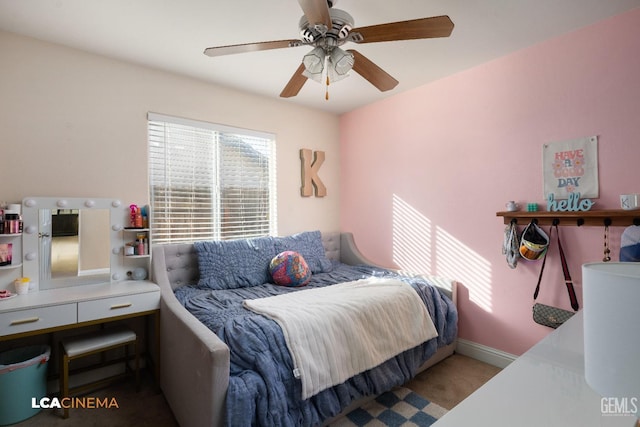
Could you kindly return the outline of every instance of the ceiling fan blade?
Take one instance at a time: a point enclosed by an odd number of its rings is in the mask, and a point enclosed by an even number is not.
[[[298,0],[299,3],[310,25],[313,26],[317,24],[322,24],[331,30],[332,24],[327,0]]]
[[[300,40],[292,39],[290,40],[283,40],[264,42],[241,44],[206,48],[203,53],[206,55],[212,57],[249,52],[294,47],[299,46],[303,44]]]
[[[303,75],[305,68],[304,64],[301,63],[300,65],[287,84],[280,94],[280,97],[287,98],[292,97],[297,95],[307,80],[307,77]]]
[[[360,33],[363,39],[362,41],[354,40],[359,43],[366,43],[405,40],[430,38],[449,37],[455,25],[448,16],[433,17],[390,23],[357,28],[352,29],[352,33]]]
[[[393,89],[399,82],[367,58],[355,50],[347,50],[354,55],[354,61],[353,70],[364,78],[381,91],[387,91]]]

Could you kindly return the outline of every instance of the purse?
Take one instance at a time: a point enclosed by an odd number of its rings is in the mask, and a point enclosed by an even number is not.
[[[558,245],[563,271],[564,278],[573,312],[556,307],[536,302],[539,293],[541,281],[546,261],[547,252],[545,253],[538,280],[534,293],[533,316],[533,320],[537,323],[554,329],[561,325],[567,320],[574,315],[579,308],[579,306],[571,278],[563,249],[561,243],[557,223],[554,223],[553,227],[550,230],[549,235],[550,240],[554,226],[556,231]]]
[[[540,325],[547,326],[555,329],[561,325],[567,320],[575,314],[574,312],[551,306],[540,303],[534,303],[533,308],[533,320]]]

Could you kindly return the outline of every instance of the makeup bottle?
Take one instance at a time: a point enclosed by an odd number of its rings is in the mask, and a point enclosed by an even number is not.
[[[142,228],[143,226],[143,222],[141,213],[139,208],[138,208],[135,214],[135,225],[133,225],[137,228]]]
[[[17,213],[9,212],[5,212],[4,219],[4,234],[19,234],[19,216]]]
[[[129,206],[130,210],[130,225],[132,228],[136,227],[136,213],[138,210],[138,209],[137,205],[133,204],[132,204]]]

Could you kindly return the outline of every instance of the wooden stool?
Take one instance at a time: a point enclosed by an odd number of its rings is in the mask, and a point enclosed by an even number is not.
[[[123,376],[122,374],[114,376],[88,384],[69,389],[69,364],[71,360],[107,351],[113,349],[123,347],[125,348],[125,362],[126,370],[129,370],[128,362],[129,358],[128,345],[133,344],[135,351],[135,369],[136,385],[139,390],[140,385],[139,366],[139,347],[136,333],[128,328],[122,327],[107,329],[65,339],[60,342],[60,400],[71,395],[69,393],[76,393],[81,390],[92,388],[96,386],[106,384]],[[63,418],[68,418],[69,414],[69,407],[64,408]]]

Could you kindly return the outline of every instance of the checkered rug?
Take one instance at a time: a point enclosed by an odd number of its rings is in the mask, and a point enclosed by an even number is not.
[[[402,387],[398,387],[379,396],[375,399],[354,410],[331,424],[331,427],[353,427],[412,426],[425,427],[430,426],[438,419],[447,412],[447,410],[429,401],[408,389]]]

